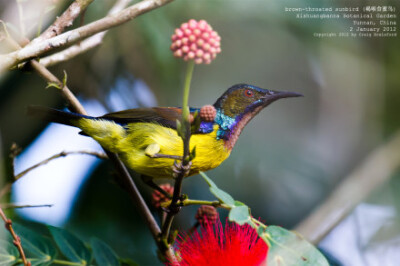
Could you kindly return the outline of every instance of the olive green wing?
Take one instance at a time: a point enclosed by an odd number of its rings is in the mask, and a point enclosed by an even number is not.
[[[181,118],[182,112],[181,108],[171,107],[155,107],[153,108],[142,108],[130,109],[117,112],[110,113],[100,117],[99,118],[110,120],[122,125],[125,125],[129,123],[148,122],[157,123],[161,125],[169,128],[176,129],[176,120]]]

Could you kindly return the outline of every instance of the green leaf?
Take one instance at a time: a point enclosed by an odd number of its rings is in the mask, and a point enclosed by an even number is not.
[[[264,232],[264,236],[268,239],[271,245],[268,252],[268,260],[267,265],[270,266],[292,265],[301,266],[308,266],[315,265],[322,266],[329,265],[326,259],[313,245],[309,243],[300,235],[277,226],[268,226]]]
[[[198,111],[197,109],[193,115],[193,122],[191,124],[191,133],[193,133],[193,134],[199,130],[201,123],[201,119]]]
[[[47,89],[52,87],[58,89],[62,89],[60,86],[60,84],[56,82],[48,82],[46,87],[44,88]]]
[[[0,265],[14,265],[18,259],[19,258],[19,254],[18,250],[14,245],[9,242],[2,240],[0,240]]]
[[[195,145],[190,153],[189,160],[192,161],[196,156],[196,147]]]
[[[222,202],[230,206],[231,207],[235,207],[235,200],[229,194],[222,190],[217,187],[216,185],[205,173],[201,172],[200,173],[203,178],[208,184],[210,188],[210,192],[215,196]]]
[[[81,265],[86,265],[90,263],[92,259],[91,253],[81,240],[69,232],[63,229],[51,226],[47,226],[56,243],[63,255],[67,258],[73,262],[77,262],[83,264]]]
[[[98,265],[110,265],[108,266],[120,265],[120,263],[116,254],[115,253],[107,244],[100,240],[96,238],[92,238],[90,242],[93,252],[94,257]]]
[[[243,206],[247,206],[247,205],[239,201],[235,200],[234,206],[235,205],[236,207]]]
[[[235,222],[240,225],[242,225],[249,222],[251,219],[249,209],[247,206],[238,206],[240,207],[235,207],[230,210],[229,215],[229,220]]]
[[[180,135],[181,139],[184,135],[183,132],[182,125],[181,121],[178,119],[176,121],[176,129],[179,137]]]
[[[131,259],[129,258],[123,258],[125,259],[120,259],[120,260],[123,264],[125,266],[125,265],[132,266],[139,266],[139,264],[138,264]]]
[[[53,261],[49,261],[46,259],[41,259],[29,258],[27,259],[31,264],[31,266],[44,266],[53,265]]]
[[[210,190],[211,193],[215,196],[222,202],[232,207],[234,207],[234,200],[229,194],[224,191],[220,189],[215,187],[211,187]]]
[[[66,86],[67,82],[67,76],[68,78],[67,73],[64,69],[63,72],[64,74],[62,82],[64,88]]]
[[[50,264],[57,254],[57,251],[50,239],[46,238],[35,232],[23,226],[13,222],[13,227],[17,234],[21,239],[22,247],[23,245],[24,250],[30,258],[39,258],[31,261],[31,265],[46,265]]]

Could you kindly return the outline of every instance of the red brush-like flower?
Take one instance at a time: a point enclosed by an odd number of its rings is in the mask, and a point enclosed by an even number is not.
[[[240,226],[234,223],[227,223],[223,229],[221,222],[218,220],[215,226],[208,224],[201,228],[200,232],[196,231],[191,237],[180,236],[177,242],[175,249],[177,253],[178,262],[170,264],[176,266],[205,266],[203,265],[214,266],[226,265],[233,266],[247,266],[266,265],[266,259],[268,250],[268,246],[263,240],[259,238],[255,230],[248,225],[244,225]]]

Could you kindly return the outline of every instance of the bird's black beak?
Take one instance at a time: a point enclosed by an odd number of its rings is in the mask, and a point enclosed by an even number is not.
[[[266,90],[266,93],[264,97],[264,103],[267,104],[271,103],[279,99],[285,98],[296,97],[302,97],[303,95],[299,93],[295,92],[277,91],[270,90]]]

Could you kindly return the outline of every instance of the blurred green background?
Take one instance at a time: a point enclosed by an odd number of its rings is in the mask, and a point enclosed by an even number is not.
[[[207,20],[221,36],[222,52],[212,64],[196,66],[191,88],[190,105],[196,107],[212,103],[229,87],[238,83],[249,83],[263,88],[301,92],[305,97],[276,102],[261,113],[246,127],[230,157],[218,168],[208,172],[217,185],[251,207],[253,216],[261,218],[265,223],[292,228],[306,217],[367,155],[400,129],[400,49],[400,38],[313,38],[313,32],[331,32],[351,26],[352,20],[295,19],[293,13],[284,12],[284,7],[324,6],[318,1],[239,1],[235,0],[195,1],[177,0],[108,32],[102,45],[69,61],[49,68],[61,79],[65,70],[68,75],[68,86],[83,100],[93,99],[112,109],[106,98],[120,80],[129,80],[133,83],[139,80],[147,85],[156,98],[158,106],[180,106],[185,64],[173,57],[169,49],[171,35],[176,27],[191,18]],[[132,205],[128,197],[113,181],[113,167],[107,162],[101,162],[79,188],[70,215],[63,225],[83,238],[96,236],[108,243],[122,256],[129,257],[145,265],[157,264],[154,244],[149,232]],[[65,103],[57,89],[45,89],[46,84],[35,72],[14,70],[0,79],[0,129],[3,169],[1,173],[3,181],[11,179],[9,149],[13,141],[25,149],[46,126],[44,122],[31,119],[25,116],[26,106],[32,104],[63,108]],[[398,171],[384,187],[379,187],[367,202],[393,207],[396,212],[391,219],[398,220],[399,194],[397,190],[400,176]],[[205,182],[197,175],[184,181],[184,190],[191,198],[212,199]],[[96,20],[108,12],[114,1],[94,1],[85,14],[85,23]],[[180,213],[173,227],[187,231],[194,223],[195,207],[187,207]],[[16,16],[15,1],[0,1],[0,19],[12,23]],[[370,1],[337,1],[329,1],[329,6],[366,6]],[[146,199],[150,202],[150,190],[143,185],[137,174],[132,173]],[[122,96],[129,105],[130,100],[139,104],[126,107],[137,107],[140,103],[133,94]],[[382,4],[400,7],[398,1],[373,1],[373,5]],[[400,231],[396,226],[391,237],[398,237]],[[61,7],[53,10],[54,15],[62,11]],[[53,154],[44,154],[38,161]],[[46,190],[46,183],[38,188]],[[79,18],[74,26],[79,26]],[[23,7],[27,1],[21,1]]]

